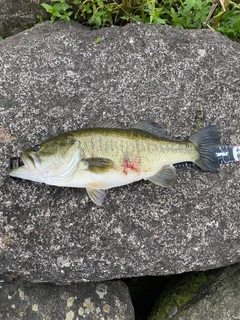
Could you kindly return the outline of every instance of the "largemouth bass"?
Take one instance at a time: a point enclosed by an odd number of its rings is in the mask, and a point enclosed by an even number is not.
[[[193,162],[203,170],[217,172],[219,168],[219,163],[213,147],[220,144],[220,136],[217,127],[213,125],[205,127],[185,141],[170,140],[164,130],[150,120],[146,120],[126,129],[121,128],[110,121],[100,124],[95,128],[85,128],[74,131],[67,132],[52,138],[21,153],[20,157],[25,165],[10,170],[10,176],[34,181],[51,185],[68,187],[85,188],[89,196],[97,205],[101,204],[105,195],[105,190],[124,185],[143,179],[148,180],[163,187],[168,187],[176,181],[176,170],[172,164],[185,161]]]

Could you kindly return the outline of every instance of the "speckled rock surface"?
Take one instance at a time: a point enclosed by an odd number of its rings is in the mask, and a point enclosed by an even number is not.
[[[60,283],[101,280],[144,275],[164,275],[220,267],[240,260],[239,242],[240,236],[239,205],[240,201],[239,184],[240,167],[238,163],[221,167],[219,175],[190,168],[179,170],[177,183],[171,189],[165,189],[144,181],[110,190],[100,208],[88,200],[85,190],[48,186],[26,181],[15,181],[8,177],[8,159],[23,150],[61,132],[95,124],[100,119],[112,119],[126,126],[144,119],[151,119],[159,123],[173,137],[184,139],[192,133],[199,123],[199,106],[203,105],[205,116],[204,125],[216,124],[221,131],[223,144],[240,142],[239,120],[240,116],[240,45],[232,42],[219,34],[208,31],[189,31],[154,25],[129,25],[123,28],[116,27],[93,31],[76,23],[68,24],[60,22],[55,24],[45,23],[0,42],[0,249],[0,271],[16,273],[26,280],[41,282],[47,281]],[[101,38],[101,42],[94,44],[95,38]]]
[[[45,10],[40,4],[43,3],[50,3],[50,0],[0,0],[0,36],[5,38],[27,29],[40,21],[40,16],[43,20],[49,18],[49,14]]]
[[[99,320],[103,319],[106,320],[134,320],[134,312],[130,297],[126,285],[120,281],[97,283],[83,283],[75,285],[59,286],[47,284],[33,284],[23,281],[16,282],[5,282],[0,290],[0,320],[20,320],[18,319],[32,320],[44,319],[49,320],[78,320],[82,319]]]
[[[227,267],[222,269],[199,273],[194,274],[182,275],[181,280],[176,283],[169,283],[168,288],[168,294],[164,291],[155,307],[155,311],[150,315],[149,320],[166,320],[170,319],[175,320],[200,320],[204,319],[219,320],[236,320],[240,319],[240,307],[239,303],[240,295],[240,264]]]

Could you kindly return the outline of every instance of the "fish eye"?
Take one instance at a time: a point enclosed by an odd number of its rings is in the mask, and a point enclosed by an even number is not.
[[[39,145],[35,145],[33,148],[34,151],[39,151],[40,150],[40,146]]]

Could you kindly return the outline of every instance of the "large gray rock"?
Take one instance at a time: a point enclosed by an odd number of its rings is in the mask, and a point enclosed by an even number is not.
[[[147,320],[200,320],[204,319],[219,320],[225,320],[227,319],[236,320],[240,319],[240,307],[239,303],[240,297],[240,265],[230,266],[221,270],[214,270],[209,272],[183,275],[175,282],[170,282],[161,295],[152,313]]]
[[[40,21],[40,18],[45,19],[49,18],[50,14],[47,14],[46,10],[39,4],[44,3],[49,3],[52,1],[48,0],[0,0],[0,36],[4,37],[8,37],[24,30],[32,26]]]
[[[173,137],[184,139],[192,133],[200,121],[198,112],[201,104],[205,110],[205,125],[215,123],[221,131],[223,144],[240,141],[239,115],[240,81],[240,46],[217,33],[209,31],[185,30],[162,26],[153,26],[138,24],[92,31],[76,23],[68,24],[60,22],[54,24],[44,23],[24,32],[0,42],[0,122],[0,146],[1,150],[0,167],[0,271],[11,271],[30,281],[47,281],[63,283],[75,281],[98,280],[145,275],[160,275],[215,268],[239,261],[239,240],[240,236],[239,205],[240,195],[238,189],[240,170],[239,163],[221,167],[219,175],[191,168],[179,170],[177,183],[171,189],[165,189],[147,182],[139,182],[109,191],[101,207],[95,206],[88,198],[84,190],[48,186],[26,181],[15,181],[8,177],[7,160],[18,152],[61,132],[95,124],[100,119],[112,119],[126,125],[149,118],[159,123]],[[102,38],[98,44],[93,44],[96,38]]]
[[[47,284],[33,284],[22,281],[10,283],[4,283],[2,289],[0,289],[0,320],[16,320],[20,319],[29,320],[47,319],[62,320],[78,320],[82,319],[97,320],[101,319],[110,320],[114,319],[119,320],[135,320],[134,311],[126,285],[120,281],[97,283],[85,283],[63,286],[59,286]]]

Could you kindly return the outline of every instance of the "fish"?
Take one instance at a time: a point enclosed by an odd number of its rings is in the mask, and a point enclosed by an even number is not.
[[[205,171],[219,172],[219,163],[215,153],[215,147],[220,144],[220,134],[216,125],[210,125],[201,129],[187,140],[179,141],[170,139],[165,131],[156,123],[150,120],[145,120],[137,123],[128,128],[124,128],[109,120],[104,122],[100,122],[96,127],[82,128],[77,130],[62,133],[28,149],[20,154],[23,165],[14,168],[9,171],[9,176],[62,187],[85,188],[90,199],[97,205],[101,205],[105,196],[106,190],[135,182],[144,179],[162,187],[169,187],[176,182],[177,174],[173,163],[186,162],[192,162]]]

